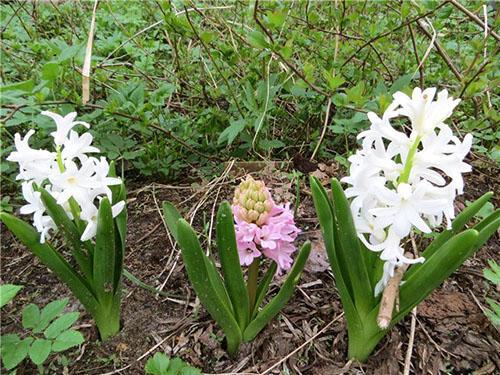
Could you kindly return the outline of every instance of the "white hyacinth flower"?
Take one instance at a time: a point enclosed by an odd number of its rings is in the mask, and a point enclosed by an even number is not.
[[[75,120],[77,113],[73,112],[65,116],[45,111],[41,114],[51,117],[55,122],[57,127],[56,131],[51,133],[54,140],[54,146],[55,152],[41,149],[32,149],[29,145],[29,140],[35,131],[30,129],[23,139],[20,134],[15,134],[15,150],[8,156],[7,160],[18,163],[20,172],[16,178],[23,181],[22,186],[23,195],[27,204],[21,207],[21,214],[33,215],[33,225],[40,234],[40,242],[44,243],[49,234],[56,226],[50,216],[44,215],[46,211],[39,192],[34,189],[34,184],[44,188],[63,208],[69,218],[73,221],[75,215],[79,215],[79,219],[87,223],[86,228],[82,236],[82,240],[90,240],[95,236],[97,225],[97,213],[100,200],[105,197],[112,201],[112,193],[109,186],[123,183],[121,179],[108,176],[110,169],[108,161],[103,157],[99,159],[86,155],[100,151],[92,145],[93,136],[89,133],[84,133],[80,135],[72,129],[75,125],[91,126],[85,122]],[[124,209],[125,201],[119,201],[111,207],[114,218]]]
[[[42,221],[42,217],[46,210],[44,205],[41,199],[41,193],[34,190],[33,185],[33,181],[22,182],[22,192],[24,198],[28,204],[24,205],[20,208],[20,213],[26,215],[33,214],[33,221],[37,227],[41,225]]]
[[[430,88],[423,91],[416,87],[410,97],[401,92],[394,93],[394,99],[381,118],[374,113],[367,113],[371,124],[370,128],[357,136],[362,140],[362,148],[349,158],[350,164],[350,175],[341,180],[351,185],[344,191],[347,197],[352,198],[351,209],[359,238],[369,250],[380,252],[380,257],[384,262],[384,275],[377,285],[375,293],[381,293],[397,266],[422,262],[423,258],[412,259],[405,256],[402,242],[414,228],[424,233],[430,233],[432,228],[441,224],[445,218],[448,229],[454,216],[454,202],[456,195],[463,193],[463,173],[471,171],[471,167],[463,161],[470,150],[472,143],[472,135],[467,134],[461,142],[444,122],[450,116],[460,100],[449,97],[446,89],[436,94],[436,88]],[[409,118],[413,131],[408,135],[392,127],[391,120],[401,116]]]
[[[101,151],[98,148],[91,146],[93,139],[92,135],[89,133],[85,133],[80,136],[75,131],[71,130],[68,138],[64,144],[64,148],[62,151],[62,159],[72,159],[77,158],[83,163],[88,157],[85,153],[97,153]]]
[[[397,103],[400,107],[397,111],[400,115],[408,117],[411,121],[413,131],[420,135],[424,135],[431,134],[437,126],[443,123],[452,113],[454,108],[459,104],[460,100],[449,97],[447,90],[443,90],[437,94],[437,100],[433,100],[436,92],[436,88],[429,88],[423,91],[417,87],[413,90],[411,98],[402,92],[398,92],[394,94],[394,103]]]
[[[57,128],[56,131],[51,133],[51,135],[54,139],[54,143],[58,146],[63,145],[67,140],[68,134],[73,127],[79,124],[84,125],[87,129],[91,126],[87,123],[82,121],[74,121],[77,115],[77,112],[72,112],[63,117],[61,115],[48,111],[42,111],[41,114],[52,118],[56,123]]]
[[[57,199],[57,203],[62,204],[66,202],[72,197],[81,205],[85,205],[91,196],[89,193],[94,184],[95,179],[93,177],[94,173],[94,164],[91,160],[87,160],[80,168],[73,161],[69,160],[64,163],[65,169],[63,172],[54,173],[49,176],[50,182],[58,189],[59,193]]]
[[[83,208],[80,217],[81,219],[87,221],[87,225],[81,237],[81,241],[86,241],[92,238],[96,235],[97,229],[97,223],[98,209],[95,205],[91,204]],[[121,201],[116,204],[112,206],[112,214],[113,218],[119,215],[125,206],[125,201]]]

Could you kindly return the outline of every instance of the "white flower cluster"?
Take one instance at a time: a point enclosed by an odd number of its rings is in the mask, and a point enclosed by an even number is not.
[[[383,277],[376,286],[375,295],[379,294],[393,275],[395,267],[405,263],[415,263],[425,261],[422,257],[415,259],[405,257],[402,242],[410,233],[413,227],[425,233],[431,232],[431,228],[440,225],[445,217],[449,229],[454,215],[454,200],[457,194],[463,194],[463,182],[462,173],[471,171],[471,166],[463,162],[471,147],[473,135],[467,134],[461,142],[444,122],[450,116],[460,100],[449,97],[446,90],[439,92],[435,100],[436,88],[429,88],[423,91],[416,87],[410,97],[400,91],[393,95],[393,101],[380,119],[375,113],[367,113],[371,124],[370,129],[359,134],[357,139],[362,139],[362,148],[350,157],[350,175],[341,180],[351,185],[346,191],[346,197],[353,197],[351,207],[358,235],[367,248],[373,251],[381,252],[380,258],[385,261]],[[411,120],[411,132],[409,136],[403,132],[398,131],[392,127],[391,120],[401,115]]]
[[[23,195],[28,204],[21,207],[21,214],[33,214],[33,224],[40,233],[40,242],[44,243],[51,229],[55,230],[56,226],[51,217],[45,214],[46,209],[41,199],[41,194],[34,188],[34,184],[47,190],[65,210],[68,216],[73,219],[75,215],[79,215],[79,219],[86,222],[86,227],[81,236],[82,241],[90,240],[95,236],[97,228],[97,217],[99,201],[106,195],[112,201],[112,194],[109,186],[121,184],[121,178],[109,177],[109,162],[104,158],[89,157],[86,153],[96,153],[100,150],[91,145],[93,138],[90,133],[79,134],[71,129],[76,125],[82,125],[89,129],[89,124],[81,121],[74,121],[78,113],[73,112],[63,117],[55,113],[45,111],[41,114],[51,117],[56,122],[57,130],[51,133],[55,146],[55,152],[41,149],[32,149],[28,143],[31,136],[36,132],[32,129],[22,139],[19,133],[15,134],[15,150],[8,156],[7,160],[18,163],[20,171],[16,178],[23,181],[22,186]],[[120,201],[111,208],[114,218],[124,209],[125,201]]]

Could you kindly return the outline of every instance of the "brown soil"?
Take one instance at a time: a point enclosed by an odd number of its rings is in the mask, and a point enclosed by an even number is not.
[[[2,282],[25,285],[17,298],[2,310],[2,333],[21,332],[20,312],[23,305],[32,302],[43,305],[54,299],[69,296],[72,303],[69,308],[81,311],[80,328],[87,340],[81,348],[65,353],[71,365],[63,371],[68,374],[103,374],[107,373],[142,374],[146,359],[159,350],[171,356],[179,356],[208,373],[261,373],[274,366],[270,373],[317,374],[365,373],[372,374],[396,374],[402,371],[410,330],[410,316],[398,325],[379,345],[366,364],[350,363],[347,359],[347,341],[345,321],[340,316],[342,309],[325,257],[312,202],[307,187],[303,184],[297,222],[303,231],[299,240],[313,239],[313,254],[293,298],[280,314],[261,332],[253,343],[243,345],[237,359],[229,359],[223,348],[223,334],[203,308],[196,302],[185,273],[178,249],[174,248],[162,222],[159,209],[163,200],[173,201],[187,218],[196,209],[194,225],[199,232],[208,233],[212,223],[214,204],[230,197],[235,180],[230,178],[210,184],[203,182],[189,186],[169,186],[151,183],[143,187],[136,181],[130,186],[128,208],[129,212],[128,247],[125,263],[127,269],[141,280],[168,293],[171,297],[159,297],[126,280],[122,308],[123,329],[117,336],[105,343],[100,343],[90,318],[64,285],[42,265],[2,226],[2,241],[1,266]],[[486,305],[485,294],[492,294],[481,275],[488,259],[498,259],[498,234],[418,307],[411,371],[416,374],[463,373],[487,374],[498,373],[500,366],[500,336],[481,311]],[[272,188],[276,199],[295,201],[295,186],[290,183],[284,172],[263,171],[260,175]],[[467,192],[457,205],[461,206],[465,200],[473,200],[484,192],[495,188],[495,183],[491,177],[479,171],[468,177]],[[324,166],[316,172],[325,178],[338,173],[338,168]],[[17,374],[34,374],[37,370],[25,361]],[[52,373],[64,373],[55,357],[49,367]],[[302,345],[320,331],[315,339]],[[275,293],[277,288],[275,283],[270,292]]]

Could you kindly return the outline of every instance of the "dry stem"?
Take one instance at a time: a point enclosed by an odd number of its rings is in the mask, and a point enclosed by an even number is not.
[[[392,319],[393,310],[397,299],[399,295],[399,287],[404,274],[408,267],[408,264],[403,264],[395,270],[394,274],[389,281],[383,292],[378,316],[377,317],[377,322],[378,326],[382,329],[387,329],[389,326]]]

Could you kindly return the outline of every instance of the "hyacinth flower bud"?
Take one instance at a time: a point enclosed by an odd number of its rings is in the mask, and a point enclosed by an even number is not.
[[[273,207],[273,202],[270,193],[263,182],[254,180],[250,175],[236,188],[233,200],[233,204],[236,208],[236,215],[239,219],[248,223],[253,223],[259,226],[263,225],[268,217]]]
[[[236,188],[232,207],[236,224],[235,226],[238,249],[241,265],[249,266],[254,260],[262,255],[276,262],[279,270],[289,270],[293,262],[291,255],[296,249],[293,242],[300,230],[295,224],[293,213],[289,203],[282,205],[276,205],[269,191],[262,181],[257,181],[249,176]]]

